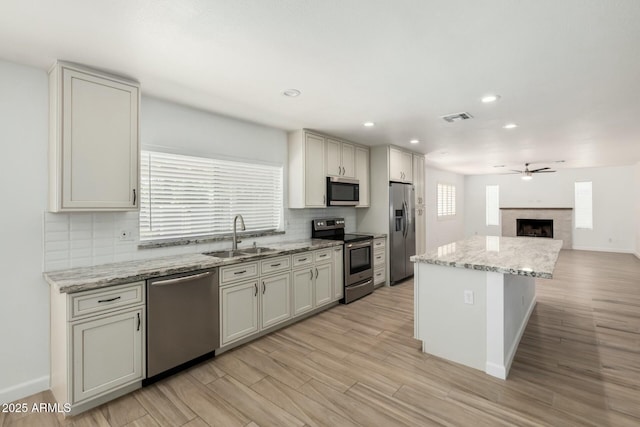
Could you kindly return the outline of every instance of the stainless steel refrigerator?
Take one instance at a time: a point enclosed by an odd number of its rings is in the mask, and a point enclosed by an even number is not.
[[[408,259],[416,253],[415,228],[414,186],[409,184],[390,182],[389,206],[390,224],[389,238],[390,248],[389,252],[390,260],[390,284],[392,285],[414,274],[413,263]]]

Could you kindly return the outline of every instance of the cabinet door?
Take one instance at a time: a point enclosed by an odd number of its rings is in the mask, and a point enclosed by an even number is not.
[[[72,338],[73,404],[79,402],[115,388],[143,379],[144,313],[143,307],[137,309],[98,318],[92,318],[86,321],[79,321],[70,324]]]
[[[325,143],[323,138],[309,134],[305,134],[305,203],[306,207],[326,207],[326,196],[325,198],[326,187],[324,147]]]
[[[341,143],[341,152],[342,176],[350,178],[355,178],[355,146],[351,144],[345,143]]]
[[[138,171],[138,88],[89,74],[63,68],[62,117],[62,209],[106,209],[117,210],[137,208],[138,200]]]
[[[403,181],[403,173],[402,169],[403,165],[402,162],[403,156],[403,152],[393,148],[389,148],[389,179],[393,181]]]
[[[261,279],[262,291],[262,312],[261,321],[262,319],[261,327],[266,328],[291,318],[291,274],[287,273]]]
[[[412,171],[413,163],[413,157],[411,153],[402,152],[402,162],[403,182],[413,183]]]
[[[326,175],[333,176],[342,176],[343,174],[341,166],[342,166],[341,159],[341,143],[338,141],[328,138],[327,137],[326,144]]]
[[[338,300],[343,297],[344,287],[343,262],[344,264],[343,251],[343,247],[338,248],[334,249],[334,264],[333,291],[333,295],[332,300]]]
[[[424,205],[425,196],[424,175],[424,156],[413,154],[413,179],[415,190],[415,205]]]
[[[415,207],[415,213],[416,245],[416,254],[424,254],[426,251],[426,220],[425,205],[420,205]]]
[[[258,315],[258,283],[256,280],[225,287],[220,289],[221,320],[221,335],[222,345],[225,345],[233,341],[247,336],[257,332],[259,328]]]
[[[313,285],[314,270],[312,266],[309,266],[308,268],[292,272],[293,280],[293,315],[296,316],[305,312],[312,310],[314,306]]]
[[[326,264],[316,265],[314,268],[314,277],[315,281],[314,285],[315,299],[315,306],[318,307],[332,301],[333,290],[332,283],[334,278],[333,277],[332,263],[328,263]]]
[[[359,181],[359,203],[356,207],[369,207],[369,150],[361,147],[355,147],[355,176]]]

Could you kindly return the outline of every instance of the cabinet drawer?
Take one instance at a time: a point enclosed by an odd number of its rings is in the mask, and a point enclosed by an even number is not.
[[[379,285],[377,284],[385,283],[386,277],[386,273],[385,268],[378,268],[374,270],[374,275],[373,279],[374,281],[374,285]]]
[[[374,268],[380,267],[385,265],[385,252],[384,248],[382,249],[374,250],[373,261]]]
[[[253,262],[251,263],[242,263],[230,266],[220,268],[220,285],[222,285],[244,279],[254,278],[258,276],[258,262]]]
[[[260,274],[264,275],[280,271],[289,269],[291,265],[291,258],[288,256],[283,256],[281,257],[276,257],[267,259],[260,262]]]
[[[325,250],[319,250],[314,252],[314,260],[316,263],[321,262],[331,261],[332,259],[332,249],[327,249]]]
[[[313,258],[314,254],[311,252],[304,252],[299,254],[295,254],[292,256],[293,260],[292,264],[294,268],[300,266],[311,264],[313,262]]]
[[[71,301],[71,311],[67,320],[72,320],[83,316],[96,314],[131,305],[144,303],[144,281],[134,283],[111,287],[94,291],[88,291],[70,295]]]
[[[374,250],[378,249],[385,248],[386,244],[385,239],[383,238],[378,238],[373,240],[373,246]]]

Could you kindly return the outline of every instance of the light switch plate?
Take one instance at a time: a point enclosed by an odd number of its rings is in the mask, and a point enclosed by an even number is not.
[[[465,290],[464,293],[464,303],[473,305],[474,303],[474,295],[473,291],[469,290]]]

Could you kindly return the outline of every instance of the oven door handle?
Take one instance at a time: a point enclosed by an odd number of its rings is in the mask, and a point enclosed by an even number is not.
[[[365,282],[355,285],[351,285],[347,287],[352,290],[355,289],[369,285],[372,283],[373,279],[370,279]]]
[[[351,243],[346,245],[346,247],[350,249],[355,248],[359,248],[369,246],[373,245],[372,244],[372,240],[370,240],[360,243]]]

